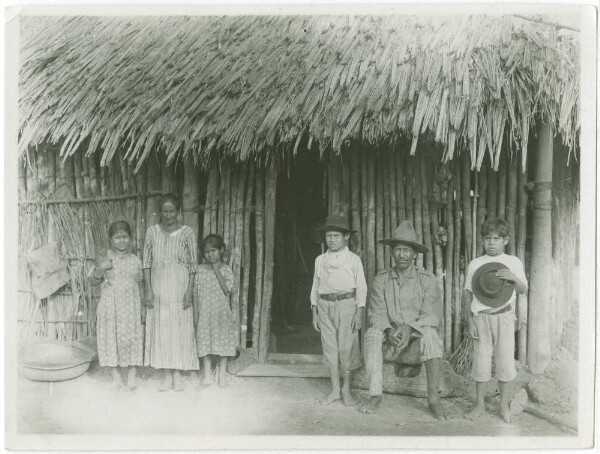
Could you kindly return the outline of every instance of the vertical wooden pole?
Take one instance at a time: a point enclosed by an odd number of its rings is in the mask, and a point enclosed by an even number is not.
[[[75,183],[76,193],[76,197],[82,198],[90,195],[84,191],[83,173],[82,162],[83,158],[80,153],[76,153],[73,157],[74,167]]]
[[[177,195],[177,191],[175,177],[174,169],[172,165],[166,163],[166,156],[161,159],[161,189],[162,194],[169,194]]]
[[[392,233],[399,224],[398,219],[397,206],[398,206],[396,182],[397,182],[395,151],[390,149],[388,159],[389,159],[387,168],[389,169],[389,179],[387,183],[390,187],[390,228],[389,232]]]
[[[385,164],[381,157],[381,153],[378,152],[375,157],[376,175],[375,184],[376,196],[376,202],[375,211],[376,215],[375,234],[377,243],[376,244],[376,249],[377,271],[378,272],[386,268],[387,264],[385,260],[385,255],[384,251],[389,253],[388,248],[379,243],[379,240],[383,238],[384,234],[384,224],[383,207],[384,203],[383,198],[383,169]]]
[[[510,160],[508,175],[507,186],[506,220],[509,227],[509,232],[510,238],[507,247],[507,253],[514,255],[516,255],[516,243],[517,239],[516,224],[517,197],[518,181],[518,161],[515,153]]]
[[[362,249],[362,259],[364,268],[365,276],[368,277],[368,263],[367,259],[368,247],[368,218],[369,220],[368,211],[368,156],[361,143],[357,147],[357,159],[359,162],[361,178],[360,179],[361,213],[361,227]]]
[[[505,220],[506,218],[506,195],[507,173],[507,166],[508,162],[507,155],[507,150],[502,150],[505,152],[501,154],[499,164],[498,179],[497,192],[498,190],[497,199],[497,218]]]
[[[403,220],[407,219],[406,208],[404,185],[405,185],[404,168],[405,164],[402,153],[402,150],[398,150],[394,153],[395,155],[396,177],[396,190],[397,194],[396,197],[398,209],[398,219],[397,223],[395,227],[400,224]]]
[[[454,340],[454,347],[457,348],[461,341],[462,325],[462,314],[462,290],[461,274],[463,271],[461,260],[462,242],[463,238],[461,226],[462,226],[461,211],[461,195],[462,191],[461,168],[460,158],[458,156],[453,163],[455,168],[454,175],[454,187],[456,199],[454,205],[454,255],[453,259],[454,271]]]
[[[244,241],[243,237],[244,227],[244,212],[245,188],[248,171],[247,173],[247,164],[241,164],[239,171],[238,187],[236,193],[234,215],[234,229],[232,255],[232,266],[234,274],[233,309],[236,318],[238,333],[241,337],[241,320],[242,322],[240,286],[244,284],[241,282],[242,274],[242,260]],[[238,340],[241,342],[241,338]]]
[[[416,229],[416,225],[414,211],[414,175],[415,170],[413,165],[414,157],[410,156],[405,156],[404,162],[406,170],[405,174],[406,202],[406,218]]]
[[[477,257],[483,255],[483,245],[480,232],[483,224],[485,222],[487,206],[487,171],[483,165],[482,167],[478,172],[478,204],[476,217],[477,217],[476,253]]]
[[[497,209],[498,187],[498,173],[494,170],[492,162],[488,168],[487,181],[487,219],[492,219],[497,217]]]
[[[416,156],[412,156],[408,158],[411,162],[411,170],[414,177],[414,206],[415,220],[414,227],[417,234],[417,238],[420,243],[424,243],[423,237],[422,206],[422,188],[420,159],[418,155]],[[422,268],[424,265],[424,254],[417,254],[417,267]],[[421,149],[418,153],[422,153]],[[429,249],[429,250],[431,254],[431,249]]]
[[[241,305],[241,322],[240,333],[241,347],[247,348],[247,333],[248,315],[249,289],[250,279],[251,257],[250,224],[252,217],[252,212],[251,208],[253,197],[255,174],[255,163],[249,163],[249,172],[244,204],[244,223],[243,235],[244,247],[242,256],[243,260],[243,287]]]
[[[261,309],[263,297],[263,280],[264,258],[264,242],[265,238],[264,225],[264,211],[265,195],[264,191],[265,177],[265,172],[264,167],[257,167],[255,183],[255,223],[256,245],[256,259],[255,292],[255,301],[253,319],[252,346],[258,356],[259,352],[259,342],[260,320]]]
[[[226,194],[226,187],[227,179],[226,175],[228,172],[228,167],[225,162],[222,161],[219,166],[219,176],[220,174],[218,193],[218,205],[217,226],[216,233],[220,235],[224,238],[224,222],[225,216]]]
[[[383,223],[382,235],[379,239],[386,237],[389,237],[391,230],[391,208],[390,204],[391,200],[391,184],[390,173],[388,163],[389,163],[389,159],[387,155],[382,153],[379,157],[381,170],[380,177],[382,188],[382,200],[378,203],[382,205],[383,217],[382,215]],[[390,268],[390,247],[383,247],[384,255],[384,268]]]
[[[265,361],[268,353],[270,326],[270,320],[271,302],[273,287],[273,273],[274,263],[273,261],[274,249],[276,202],[277,170],[277,166],[273,165],[266,170],[265,189],[265,250],[264,258],[265,264],[263,284],[263,302],[261,306],[260,321],[259,361]]]
[[[522,169],[517,163],[518,167],[517,202],[517,208],[518,212],[517,217],[516,248],[516,254],[523,264],[525,264],[527,210],[528,200],[528,196],[525,188],[528,182],[527,169]],[[521,364],[525,364],[527,357],[527,324],[521,324],[518,334],[518,339],[517,358]],[[528,299],[527,295],[517,295],[517,317],[519,321],[527,321],[527,313]],[[520,157],[516,157],[517,162],[520,162]]]
[[[156,192],[161,191],[161,172],[156,154],[152,153],[147,157],[146,164],[146,190],[149,192]],[[159,196],[154,195],[146,196],[146,227],[149,227],[160,222],[160,211],[161,207],[159,205],[160,201]]]
[[[533,195],[532,231],[534,232],[531,251],[531,265],[529,297],[527,362],[531,372],[535,374],[543,373],[549,362],[551,353],[550,348],[548,308],[552,290],[552,272],[553,266],[551,250],[552,246],[551,232],[552,228],[552,192],[551,188],[553,160],[553,139],[551,126],[541,122],[538,126],[535,160],[535,176],[536,184]]]
[[[441,250],[438,243],[436,251],[436,246],[432,240],[432,227],[433,229],[433,235],[437,234],[437,209],[435,212],[435,220],[430,212],[429,201],[429,180],[428,175],[429,171],[428,166],[429,162],[426,158],[425,149],[416,157],[419,161],[421,180],[422,217],[423,221],[423,240],[425,245],[429,251],[425,256],[426,269],[437,274],[437,269],[434,270],[434,256],[439,257],[441,263]],[[438,277],[438,285],[441,278],[441,268]],[[443,286],[440,286],[441,295],[443,295]],[[435,221],[435,227],[431,224]]]
[[[446,353],[452,351],[452,340],[454,337],[454,349],[459,345],[455,342],[460,334],[460,330],[456,331],[456,326],[452,327],[452,306],[454,291],[453,285],[454,281],[454,221],[453,210],[455,177],[450,180],[448,189],[445,210],[445,220],[447,228],[447,241],[445,249],[445,268],[444,311],[444,345]]]
[[[376,233],[375,208],[376,200],[375,201],[376,193],[376,172],[375,168],[376,162],[375,156],[372,149],[368,149],[366,154],[368,166],[368,186],[368,208],[367,213],[368,217],[367,224],[367,251],[366,255],[367,259],[368,279],[368,286],[372,285],[373,280],[376,274],[376,241],[375,237]]]
[[[362,240],[364,236],[364,232],[361,223],[360,210],[361,206],[360,199],[360,189],[361,185],[360,176],[360,171],[361,171],[359,150],[355,145],[349,151],[347,159],[350,159],[351,175],[350,181],[351,191],[351,228],[357,231],[357,236],[353,251],[362,258]]]
[[[89,173],[89,195],[96,195],[100,194],[100,188],[98,176],[98,169],[97,165],[96,156],[94,155],[87,157],[87,158],[81,155],[81,159],[87,161],[87,166]],[[77,173],[75,176],[77,177]]]
[[[471,259],[473,250],[472,237],[472,226],[471,203],[471,198],[470,194],[471,188],[470,173],[471,175],[470,153],[462,153],[461,159],[462,169],[461,174],[462,194],[461,194],[463,210],[462,209],[464,231],[465,247],[465,258],[467,262]]]
[[[339,160],[340,163],[341,177],[340,205],[339,212],[347,217],[350,213],[350,196],[351,174],[350,164],[351,164],[350,150],[346,147],[343,148],[344,153]]]
[[[183,223],[193,229],[196,237],[200,240],[198,237],[199,229],[199,201],[198,178],[197,172],[191,154],[189,154],[184,158],[183,190],[182,205],[183,219]],[[163,184],[163,190],[165,189]]]
[[[143,244],[146,228],[145,220],[146,220],[145,210],[144,195],[146,192],[146,179],[147,173],[145,168],[146,164],[144,164],[135,176],[137,194],[136,203],[136,245],[138,251],[143,251]]]

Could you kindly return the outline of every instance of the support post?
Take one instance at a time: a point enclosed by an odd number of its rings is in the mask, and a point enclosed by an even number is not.
[[[531,372],[535,374],[543,373],[550,361],[549,315],[548,310],[552,289],[552,240],[551,235],[552,193],[551,188],[553,152],[553,138],[551,126],[545,123],[540,123],[538,127],[535,160],[535,183],[533,195],[533,205],[532,228],[533,233],[529,299],[528,328],[528,365]]]

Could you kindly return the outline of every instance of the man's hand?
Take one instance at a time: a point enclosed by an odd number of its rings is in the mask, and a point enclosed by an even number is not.
[[[407,347],[410,340],[411,331],[411,327],[407,325],[402,325],[394,330],[388,335],[388,339],[390,342],[396,349],[401,351]]]
[[[318,308],[315,306],[313,306],[312,309],[312,324],[314,329],[318,332],[320,332],[320,329],[318,317]]]
[[[469,319],[468,328],[468,333],[470,337],[474,340],[479,339],[479,336],[477,328],[472,318]]]
[[[411,327],[407,325],[403,325],[398,328],[398,332],[397,336],[398,342],[396,348],[400,351],[404,350],[408,345],[410,340],[411,332]]]
[[[364,312],[364,307],[359,307],[356,311],[352,321],[351,324],[352,331],[353,333],[357,332],[361,329],[362,329],[363,324]]]

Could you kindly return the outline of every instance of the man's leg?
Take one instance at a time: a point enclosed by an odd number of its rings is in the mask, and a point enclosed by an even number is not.
[[[382,374],[383,364],[383,354],[382,349],[384,336],[382,330],[375,328],[369,328],[365,335],[365,365],[369,387],[370,400],[358,409],[365,413],[375,413],[381,402],[382,398],[382,386],[383,378]]]
[[[421,347],[422,359],[425,364],[428,394],[428,405],[433,415],[437,419],[446,419],[443,409],[442,403],[439,394],[441,375],[440,359],[443,354],[443,345],[437,331],[431,327],[424,327],[421,331]]]
[[[329,368],[332,388],[331,392],[320,402],[325,406],[341,398],[339,367],[339,355],[338,350],[336,329],[330,316],[330,304],[336,304],[320,300],[318,303],[318,314],[324,360]]]

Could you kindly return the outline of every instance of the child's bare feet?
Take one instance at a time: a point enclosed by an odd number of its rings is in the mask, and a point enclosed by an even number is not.
[[[472,410],[464,415],[464,418],[471,421],[475,421],[485,413],[485,409],[484,405],[477,404]]]
[[[163,381],[159,387],[158,389],[160,392],[164,392],[169,391],[173,388],[173,378],[171,374],[166,374]]]
[[[443,420],[447,419],[444,411],[443,406],[440,400],[436,401],[430,402],[428,402],[428,406],[434,418],[438,420]]]
[[[324,405],[328,405],[337,400],[341,399],[341,394],[339,389],[337,390],[332,390],[331,393],[321,400],[321,404]]]
[[[179,392],[183,391],[185,389],[184,385],[182,381],[182,378],[179,372],[175,372],[173,376],[173,387],[174,391]]]
[[[359,411],[363,413],[372,414],[376,413],[377,410],[382,400],[382,395],[377,395],[379,396],[371,396],[369,400],[366,404],[362,405],[359,407]]]
[[[211,386],[214,382],[212,371],[208,370],[209,371],[205,371],[205,374],[201,384],[202,387],[206,387]]]
[[[220,370],[218,377],[218,384],[220,388],[225,388],[229,386],[229,382],[228,377],[226,372],[221,372]]]
[[[342,389],[342,399],[345,406],[352,406],[356,405],[356,401],[349,390]]]

